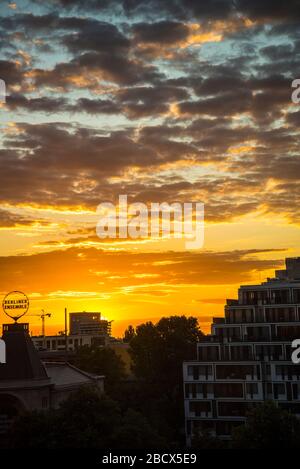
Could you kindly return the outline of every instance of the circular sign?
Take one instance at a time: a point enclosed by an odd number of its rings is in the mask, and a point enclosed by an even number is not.
[[[2,303],[3,310],[5,314],[16,321],[22,317],[28,311],[29,305],[29,300],[25,293],[18,291],[12,291],[5,296]]]

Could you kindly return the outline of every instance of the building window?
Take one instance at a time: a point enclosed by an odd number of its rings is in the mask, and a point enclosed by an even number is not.
[[[254,395],[257,395],[258,393],[258,384],[256,383],[247,383],[246,386],[246,393],[250,395],[251,399],[253,399]]]
[[[216,365],[216,378],[219,379],[246,379],[247,376],[250,376],[252,380],[253,378],[254,380],[255,372],[255,365]]]
[[[223,397],[234,397],[241,398],[244,396],[243,389],[243,385],[240,383],[219,383],[214,385],[214,393],[216,398]]]
[[[274,399],[278,399],[285,395],[285,385],[283,384],[276,384],[278,383],[274,384]]]
[[[188,366],[188,376],[194,377],[192,378],[195,380],[199,380],[200,376],[201,376],[202,380],[203,378],[208,379],[212,377],[212,366],[208,365],[195,365],[191,366]]]
[[[298,400],[299,392],[298,384],[293,384],[292,387],[293,398],[294,400]]]
[[[209,412],[211,412],[211,403],[207,401],[198,401],[196,402],[190,402],[189,405],[190,412],[192,412],[194,413],[196,417],[207,416],[208,416]]]
[[[223,417],[244,417],[248,411],[249,407],[246,402],[219,402],[218,405],[218,415]]]
[[[217,346],[206,346],[204,347],[199,347],[198,349],[198,353],[199,361],[215,361],[219,359],[219,347]]]

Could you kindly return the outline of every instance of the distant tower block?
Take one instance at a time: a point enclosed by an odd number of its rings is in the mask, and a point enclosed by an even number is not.
[[[70,334],[92,334],[99,335],[110,336],[111,332],[111,321],[101,319],[101,312],[83,312],[72,312],[69,314]]]

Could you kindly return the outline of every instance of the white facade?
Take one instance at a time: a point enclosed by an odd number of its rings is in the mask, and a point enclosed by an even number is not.
[[[259,285],[242,286],[239,290],[238,300],[227,300],[224,318],[215,318],[211,328],[211,335],[207,336],[197,346],[197,360],[183,363],[183,372],[185,399],[185,410],[187,442],[190,444],[194,436],[205,431],[224,439],[230,438],[234,426],[245,422],[247,412],[259,403],[268,400],[273,400],[281,407],[300,417],[300,366],[292,363],[291,356],[292,352],[291,344],[294,339],[300,338],[300,279],[298,275],[300,267],[300,258],[287,260],[287,270],[276,272],[276,278]]]
[[[36,349],[40,351],[46,350],[49,351],[64,351],[66,348],[66,339],[64,335],[53,335],[44,337],[40,336],[32,336],[31,338]],[[78,334],[74,335],[67,335],[67,351],[73,351],[80,347],[85,345],[90,346],[96,344],[105,346],[109,340],[109,337],[101,336],[97,335]]]

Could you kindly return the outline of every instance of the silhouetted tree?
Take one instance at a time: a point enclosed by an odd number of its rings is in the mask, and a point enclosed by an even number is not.
[[[130,351],[133,361],[133,370],[136,376],[147,380],[167,383],[167,387],[170,389],[182,382],[182,361],[194,358],[196,351],[196,344],[203,335],[199,327],[197,318],[182,316],[173,316],[160,319],[156,326],[152,322],[148,322],[137,327],[135,336],[130,343]]]
[[[104,395],[100,395],[96,389],[91,387],[83,387],[71,395],[57,411],[35,412],[28,412],[17,420],[9,436],[10,447],[17,448],[121,448],[130,449],[156,447],[166,447],[166,440],[160,436],[158,431],[154,429],[142,414],[131,409],[122,412],[117,402]]]
[[[59,436],[58,433],[57,416],[55,411],[48,411],[44,412],[34,411],[30,412],[28,411],[16,420],[12,428],[6,438],[6,443],[8,447],[19,448],[45,448],[49,449],[56,448]]]
[[[196,318],[181,316],[172,316],[161,320],[156,324],[148,322],[139,326],[130,341],[130,348],[136,380],[132,381],[124,380],[124,364],[112,349],[95,346],[89,347],[85,346],[78,349],[72,362],[75,366],[88,372],[106,375],[105,388],[111,397],[101,396],[93,389],[84,388],[76,392],[55,411],[40,413],[27,413],[16,422],[11,438],[11,446],[16,447],[45,448],[73,447],[104,448],[120,448],[177,447],[185,442],[184,431],[182,372],[182,361],[195,358],[196,342],[203,336]]]
[[[130,343],[133,338],[134,338],[135,334],[135,330],[133,326],[131,325],[129,325],[125,331],[124,333],[123,340],[124,342],[129,343]]]
[[[139,325],[136,329],[136,336],[131,340],[130,347],[130,351],[129,351],[133,361],[133,369],[135,376],[151,381],[159,380],[158,373],[158,368],[159,358],[162,351],[161,348],[161,342],[155,325],[151,322],[147,322],[144,324]]]
[[[201,450],[206,449],[224,449],[227,447],[225,443],[221,440],[218,438],[213,436],[207,431],[197,433],[192,440],[192,448],[195,449]]]
[[[101,395],[93,388],[87,387],[83,387],[72,394],[67,400],[63,402],[57,415],[58,433],[62,432],[63,447],[88,447],[103,448],[110,445],[115,428],[119,426],[121,422],[121,414],[118,404],[106,395]]]
[[[115,429],[112,439],[112,446],[116,448],[125,449],[132,448],[136,449],[151,448],[166,448],[166,441],[163,436],[161,436],[159,431],[154,429],[147,420],[141,413],[131,409],[128,409],[122,418],[121,425]]]
[[[196,344],[203,335],[199,327],[197,318],[182,316],[163,317],[155,326],[151,321],[136,327],[136,334],[130,343],[130,351],[133,362],[133,371],[139,380],[141,404],[145,402],[144,394],[147,394],[147,412],[151,414],[150,418],[160,415],[166,425],[166,432],[169,428],[173,429],[173,433],[170,437],[170,441],[184,444],[184,427],[182,361],[194,358],[196,353]]]
[[[235,429],[233,433],[233,440],[232,444],[233,448],[247,448],[251,449],[276,448],[300,448],[300,422],[296,416],[276,406],[274,402],[270,401],[259,405],[248,414],[246,424]]]
[[[113,387],[117,386],[125,376],[125,366],[122,360],[115,352],[115,351],[109,348],[103,348],[95,345],[91,346],[86,346],[86,345],[77,349],[75,356],[72,358],[71,363],[80,369],[95,374],[105,376],[105,387],[107,392]]]

